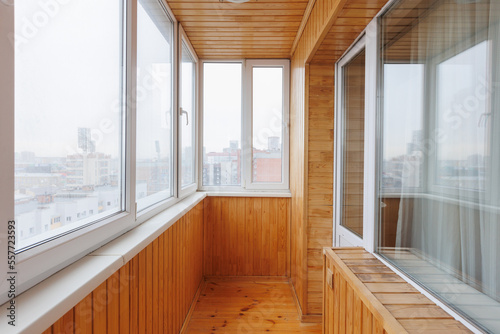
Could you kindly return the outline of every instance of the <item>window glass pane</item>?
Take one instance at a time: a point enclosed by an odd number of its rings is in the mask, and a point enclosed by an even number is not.
[[[382,38],[381,42],[383,90],[381,116],[381,151],[379,157],[379,252],[390,261],[435,295],[488,333],[500,333],[500,249],[498,241],[500,237],[500,116],[500,85],[500,37],[498,30],[500,19],[500,1],[418,1],[404,0],[394,4],[382,18]]]
[[[352,232],[361,237],[363,236],[363,203],[364,147],[365,80],[365,50],[363,50],[342,68],[343,76],[343,103],[342,103],[344,138],[343,146],[342,191],[342,206],[341,225],[347,228]]]
[[[384,107],[383,128],[387,130],[383,132],[383,173],[381,181],[381,188],[388,197],[393,193],[399,194],[403,186],[416,190],[423,185],[422,178],[422,167],[423,161],[422,157],[423,125],[424,64],[384,63]]]
[[[195,182],[195,123],[196,112],[195,107],[195,73],[196,63],[191,55],[189,50],[186,45],[182,41],[181,78],[181,98],[180,105],[182,109],[182,116],[180,120],[181,142],[181,152],[182,166],[181,170],[182,186],[187,186]]]
[[[449,187],[484,191],[485,172],[486,162],[490,159],[489,148],[486,144],[488,140],[489,121],[488,102],[484,95],[487,88],[489,77],[488,55],[489,51],[488,42],[484,41],[438,64],[437,69],[437,125],[440,130],[444,140],[440,141],[437,147],[436,181],[438,185]]]
[[[254,67],[252,75],[252,116],[253,134],[252,177],[252,182],[277,183],[282,183],[283,127],[283,67]]]
[[[173,196],[173,137],[172,126],[173,90],[172,86],[173,54],[173,24],[160,4],[155,1],[139,1],[138,6],[137,61],[137,105],[136,190],[138,211]]]
[[[39,1],[18,1],[15,5],[16,38],[15,61],[15,104],[15,216],[17,223],[17,250],[21,249],[94,222],[122,210],[123,206],[123,193],[122,119],[121,99],[122,85],[122,0],[105,1],[87,0],[64,5],[54,17],[48,15],[44,6]]]
[[[204,117],[203,144],[203,186],[232,186],[241,184],[241,105],[242,63],[204,63],[203,101],[204,105],[203,110]]]

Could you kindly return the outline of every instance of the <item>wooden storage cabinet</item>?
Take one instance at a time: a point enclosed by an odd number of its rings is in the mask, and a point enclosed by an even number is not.
[[[437,333],[471,333],[465,326],[456,320],[396,274],[371,254],[360,248],[325,248],[323,252],[323,333],[327,334],[336,333],[424,333],[428,334]]]

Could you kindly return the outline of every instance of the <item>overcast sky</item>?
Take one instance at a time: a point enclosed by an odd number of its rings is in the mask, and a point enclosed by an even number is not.
[[[119,124],[119,116],[114,110],[120,91],[120,30],[119,1],[85,0],[87,1],[71,1],[61,6],[58,12],[35,34],[19,47],[16,58],[16,151],[33,151],[38,156],[65,156],[69,151],[77,149],[77,127],[91,128],[95,130],[105,129],[97,150],[116,155],[118,151],[118,127],[114,125],[114,131],[110,131],[108,123]],[[21,32],[42,12],[37,1],[16,1],[16,31]]]

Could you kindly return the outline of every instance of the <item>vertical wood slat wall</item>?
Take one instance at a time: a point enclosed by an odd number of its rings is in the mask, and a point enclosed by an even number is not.
[[[323,334],[342,333],[365,333],[369,334],[402,333],[472,333],[466,327],[417,290],[370,253],[366,252],[363,248],[325,248],[324,263],[324,277],[325,281]],[[331,278],[332,287],[328,284]]]
[[[333,245],[333,170],[334,124],[334,65],[328,65],[310,64],[308,80],[309,95],[308,132],[308,161],[307,214],[307,300],[307,310],[310,315],[314,314],[318,315],[322,314],[323,274],[323,264],[322,253],[323,247]]]
[[[326,81],[331,82],[330,91],[315,90],[318,81],[312,81],[311,73],[316,73],[313,64],[309,65],[310,60],[338,14],[347,0],[316,0],[310,16],[292,57],[291,66],[291,83],[290,126],[291,130],[290,175],[290,186],[292,194],[291,243],[291,278],[303,315],[310,314],[321,314],[321,284],[317,278],[321,261],[321,253],[318,254],[318,249],[332,244],[323,244],[329,240],[321,240],[322,236],[318,236],[318,232],[322,230],[327,219],[332,219],[331,205],[328,209],[330,190],[326,193],[317,183],[316,173],[322,173],[316,167],[321,166],[310,159],[319,159],[324,158],[324,166],[329,165],[329,160],[333,161],[333,131],[331,135],[331,147],[329,141],[325,147],[320,148],[324,141],[320,139],[315,142],[314,138],[316,131],[326,124],[333,130],[333,98],[326,103],[331,104],[331,120],[327,116],[323,122],[321,114],[315,114],[310,109],[315,107],[315,103],[322,100],[314,96],[315,92],[333,96],[333,75]],[[331,183],[329,179],[325,179],[324,184]],[[308,172],[312,166],[312,175]],[[331,69],[328,73],[333,71],[333,63]],[[318,80],[322,81],[321,74]],[[312,270],[311,276],[307,273]]]
[[[333,218],[333,140],[334,66],[336,61],[346,50],[367,24],[388,0],[316,0],[306,25],[292,56],[291,67],[291,91],[290,118],[291,122],[290,163],[291,176],[290,187],[292,193],[291,242],[291,278],[303,315],[321,315],[321,284],[320,279],[321,247],[332,245],[332,240],[326,236]],[[332,175],[330,180],[327,174]]]
[[[383,326],[378,313],[374,314],[374,306],[361,300],[360,296],[357,291],[352,288],[353,280],[348,279],[343,271],[338,266],[332,258],[330,253],[324,254],[324,271],[325,285],[323,329],[323,333],[327,334],[340,333],[387,334],[388,332]],[[331,270],[333,277],[332,283],[334,288],[330,288],[326,283],[327,275],[327,269]],[[399,333],[407,333],[399,326],[401,330]],[[399,331],[389,331],[391,333],[395,333]],[[396,320],[391,317],[393,322]]]
[[[305,115],[305,97],[306,91],[305,87],[306,69],[305,62],[302,61],[302,53],[303,49],[299,46],[295,55],[291,61],[291,81],[290,124],[290,190],[292,194],[290,227],[291,229],[291,238],[290,243],[291,263],[290,274],[293,287],[297,296],[298,302],[302,309],[302,313],[306,313],[306,305],[304,305],[307,291],[307,259],[306,249],[307,245],[306,232],[306,221],[305,217],[307,209],[306,197],[307,177],[307,145],[305,145],[305,139],[307,127],[307,119]]]
[[[290,268],[290,198],[259,198],[207,197],[118,271],[110,277],[48,329],[43,333],[72,333],[76,334],[93,333],[178,333],[181,328],[203,276],[288,276]]]
[[[288,276],[289,268],[289,235],[290,199],[286,198],[207,197],[204,202],[204,230],[204,275],[209,276]]]
[[[53,334],[68,333],[82,334],[89,333],[118,333],[122,334],[143,333],[178,333],[182,326],[203,277],[203,203],[200,203],[150,244],[44,332]]]

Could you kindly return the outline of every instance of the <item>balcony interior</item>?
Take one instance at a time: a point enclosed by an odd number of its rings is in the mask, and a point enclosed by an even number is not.
[[[387,4],[392,6],[377,42],[384,61],[391,64],[422,64],[471,39],[470,29],[480,36],[493,24],[487,19],[499,10],[487,1],[431,0],[250,0],[242,4],[226,0],[163,0],[175,18],[177,31],[184,32],[199,62],[199,70],[210,61],[289,60],[289,119],[284,121],[289,141],[287,189],[272,188],[254,193],[201,188],[202,172],[198,170],[196,189],[172,206],[157,212],[133,229],[92,249],[74,262],[56,268],[39,283],[18,296],[19,320],[27,313],[35,318],[16,329],[16,333],[199,333],[491,333],[500,328],[499,283],[489,290],[479,280],[488,275],[475,270],[460,272],[440,258],[424,255],[405,246],[417,243],[411,236],[418,228],[411,225],[401,228],[402,216],[422,208],[436,209],[434,199],[415,192],[405,197],[400,193],[386,193],[376,197],[380,227],[370,236],[366,234],[366,182],[373,180],[365,174],[369,156],[366,152],[370,121],[365,110],[370,98],[364,83],[372,79],[364,64],[370,61],[370,41],[339,78],[340,63],[355,47],[356,43],[370,38],[369,25]],[[343,102],[351,106],[341,137],[337,134],[338,85],[342,82],[348,89],[342,95]],[[483,239],[483,227],[455,227],[449,234],[458,239],[467,233]],[[456,22],[450,22],[449,13],[456,4],[469,7]],[[461,206],[450,199],[446,212],[434,216],[459,215]],[[484,254],[478,245],[456,246],[449,253],[456,249]],[[370,237],[377,241],[376,246],[356,245],[352,241]],[[352,232],[353,238],[346,238],[336,230],[338,224]],[[474,217],[482,215],[481,207],[468,204]],[[196,168],[203,169],[202,152],[196,156]],[[446,299],[435,297],[433,293],[450,297],[454,305],[448,308]],[[1,321],[0,333],[11,333],[11,329]],[[464,254],[460,266],[472,267]],[[374,100],[383,98],[384,91],[376,91]],[[463,22],[473,22],[473,28],[464,29]],[[492,220],[498,221],[498,211],[495,207]],[[344,161],[340,173],[336,159]],[[421,32],[443,31],[435,36]],[[482,325],[468,325],[472,318]],[[427,288],[411,280],[429,283]],[[7,310],[2,306],[1,317],[7,316]],[[337,202],[340,187],[344,198]],[[345,149],[342,158],[335,150]],[[230,131],[222,125],[218,132]],[[37,306],[46,301],[44,310]],[[146,3],[158,0],[139,0]]]

